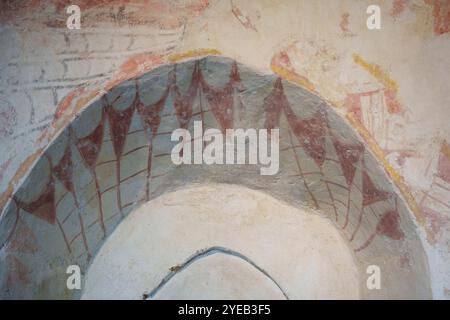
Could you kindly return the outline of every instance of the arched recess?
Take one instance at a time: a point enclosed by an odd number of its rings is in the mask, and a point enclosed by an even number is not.
[[[140,77],[123,82],[86,108],[51,143],[2,212],[0,223],[0,297],[5,298],[79,298],[80,292],[66,289],[66,267],[75,263],[85,271],[97,250],[122,219],[134,209],[153,198],[191,183],[233,183],[260,190],[294,205],[307,205],[332,220],[352,249],[363,276],[368,265],[379,265],[382,271],[383,283],[381,290],[367,290],[365,279],[361,279],[362,298],[427,298],[431,296],[427,260],[412,217],[407,207],[374,157],[348,124],[320,98],[298,86],[271,75],[262,75],[227,58],[211,56],[196,60],[162,66]],[[177,128],[192,129],[195,120],[202,120],[204,126],[223,130],[229,128],[280,128],[280,171],[274,176],[261,176],[257,165],[174,165],[169,156],[174,143],[170,141],[170,133]]]
[[[335,299],[360,299],[360,276],[352,251],[330,220],[313,212],[307,207],[292,206],[270,196],[264,192],[233,184],[221,184],[207,183],[187,186],[175,191],[166,193],[144,204],[129,214],[115,230],[97,253],[86,274],[82,292],[82,299],[172,299]]]

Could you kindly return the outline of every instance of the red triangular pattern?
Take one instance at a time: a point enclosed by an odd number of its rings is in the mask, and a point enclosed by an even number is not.
[[[221,89],[217,89],[209,86],[202,77],[201,83],[212,112],[221,127],[222,131],[233,128],[234,126],[234,109],[235,87],[240,80],[238,69],[236,63],[234,63],[231,70],[229,75],[230,79],[226,86]]]
[[[98,125],[91,134],[82,138],[77,139],[77,145],[83,159],[87,166],[92,169],[96,161],[102,145],[104,131],[104,116],[105,112],[102,110],[102,117]]]
[[[54,193],[55,191],[53,178],[51,177],[43,193],[36,200],[29,203],[21,200],[14,196],[14,200],[19,207],[29,213],[51,224],[54,224],[56,220],[56,213],[54,203]]]
[[[61,159],[57,165],[53,167],[53,172],[58,179],[61,180],[64,185],[68,191],[73,192],[72,174],[73,172],[73,165],[71,157],[71,147],[69,142],[68,142],[65,149],[63,157]]]
[[[350,145],[341,143],[340,141],[333,137],[333,143],[335,147],[337,155],[339,159],[343,173],[347,183],[349,186],[352,184],[356,169],[355,165],[361,160],[364,150],[364,145]]]
[[[181,95],[177,87],[176,90],[176,98],[174,103],[176,111],[177,118],[179,122],[181,128],[185,129],[188,128],[190,120],[192,116],[193,111],[193,107],[192,107],[194,100],[197,95],[199,87],[201,80],[201,75],[199,65],[196,61],[194,68],[190,85],[186,94],[185,95]]]
[[[8,251],[16,251],[26,253],[33,253],[39,250],[39,246],[38,246],[36,237],[30,228],[26,224],[22,219],[19,219],[17,223],[16,229],[8,245]]]
[[[284,94],[282,83],[281,79],[279,78],[275,81],[274,87],[269,96],[264,99],[264,109],[266,113],[265,128],[269,129],[279,128],[279,122],[281,114],[288,102]]]
[[[325,116],[321,111],[317,111],[312,118],[305,120],[298,119],[293,113],[288,113],[287,116],[295,135],[307,154],[315,161],[318,166],[322,166],[325,160],[326,151],[325,146],[325,141],[327,134],[327,124]]]
[[[377,189],[374,184],[370,177],[366,171],[364,171],[363,174],[363,205],[366,206],[374,203],[380,201],[386,200],[390,195],[390,193],[382,190]]]
[[[383,235],[395,240],[401,240],[404,238],[404,234],[400,227],[400,218],[399,214],[397,210],[389,210],[382,215],[377,225],[377,232],[379,235]]]
[[[137,100],[135,99],[130,107],[122,111],[116,111],[111,105],[108,109],[108,112],[110,124],[110,128],[111,136],[113,143],[114,150],[117,158],[120,158],[122,155],[124,145],[128,132],[131,122]]]

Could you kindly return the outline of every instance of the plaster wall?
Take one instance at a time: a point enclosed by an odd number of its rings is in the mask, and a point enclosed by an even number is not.
[[[159,197],[140,207],[123,221],[98,253],[88,272],[82,298],[89,299],[96,298],[105,299],[112,298],[141,299],[143,295],[153,293],[151,298],[162,299],[197,298],[246,299],[359,299],[359,276],[352,252],[330,221],[314,213],[292,207],[261,192],[233,185],[208,184],[188,187]],[[167,283],[158,290],[154,290],[171,271],[181,267],[188,258],[201,251],[215,246],[227,248],[241,254],[268,274],[266,275],[246,261],[235,256],[222,253],[210,254],[177,271]]]

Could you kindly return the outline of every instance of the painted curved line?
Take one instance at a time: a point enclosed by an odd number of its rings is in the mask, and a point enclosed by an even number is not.
[[[218,246],[214,246],[209,248],[198,251],[193,255],[186,260],[183,264],[177,266],[176,270],[170,271],[154,289],[147,295],[147,299],[152,298],[175,276],[182,271],[198,260],[219,253],[236,257],[246,262],[252,266],[269,279],[276,285],[286,299],[289,300],[289,297],[277,281],[268,274],[265,270],[260,267],[250,259],[242,254],[236,251],[226,248]]]

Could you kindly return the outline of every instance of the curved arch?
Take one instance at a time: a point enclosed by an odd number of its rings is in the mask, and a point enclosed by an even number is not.
[[[288,296],[278,282],[269,275],[265,270],[260,267],[249,258],[242,254],[238,252],[231,249],[217,246],[204,249],[198,251],[181,264],[177,266],[176,270],[170,271],[152,291],[148,294],[147,298],[153,298],[172,278],[192,264],[200,259],[204,258],[208,256],[216,254],[220,254],[229,255],[237,258],[247,263],[261,273],[273,283],[274,283],[286,299],[289,300]]]
[[[92,103],[57,136],[39,159],[4,210],[0,224],[0,234],[12,234],[0,244],[4,253],[0,262],[5,266],[0,273],[1,295],[5,297],[51,297],[55,295],[75,298],[78,294],[64,289],[65,266],[75,263],[86,269],[96,251],[124,216],[144,202],[187,183],[207,181],[239,184],[265,190],[273,196],[290,202],[307,204],[332,220],[354,250],[362,270],[370,264],[383,264],[387,273],[396,279],[380,293],[364,289],[365,297],[430,297],[427,260],[407,207],[370,151],[347,123],[321,99],[311,92],[275,76],[260,74],[227,58],[210,56],[205,58],[159,67],[139,77],[125,81]],[[256,166],[174,166],[170,160],[170,132],[177,128],[190,128],[194,120],[202,120],[205,125],[223,130],[230,128],[280,128],[280,172],[274,177],[260,176]],[[22,224],[39,239],[41,250],[30,255],[22,239],[25,231],[8,222],[15,213],[17,204]]]

